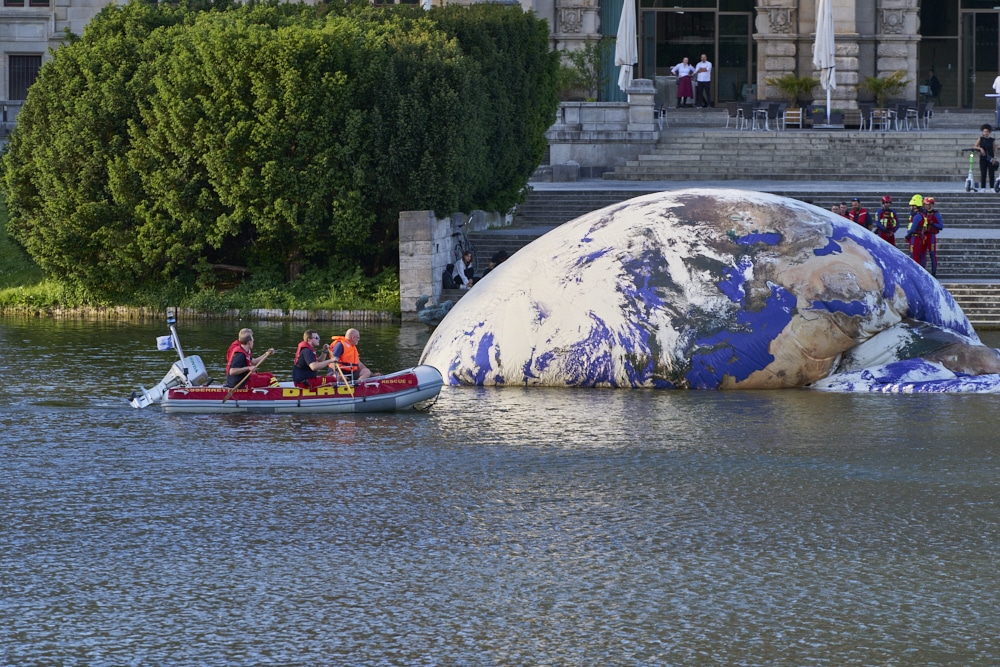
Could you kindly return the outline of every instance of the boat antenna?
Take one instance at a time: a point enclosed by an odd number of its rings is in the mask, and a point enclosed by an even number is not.
[[[167,313],[167,323],[171,333],[173,344],[179,356],[181,362],[184,362],[184,355],[180,344],[178,335],[175,328],[176,320],[173,308],[168,308]]]

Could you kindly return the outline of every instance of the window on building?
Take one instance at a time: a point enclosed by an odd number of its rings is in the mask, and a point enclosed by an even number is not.
[[[9,88],[8,99],[13,100],[25,100],[29,86],[36,80],[42,61],[42,55],[8,55],[8,62],[9,66],[8,75]]]
[[[28,0],[28,5],[31,7],[49,7],[51,4],[51,0]],[[25,7],[25,0],[4,0],[3,5],[6,7]]]

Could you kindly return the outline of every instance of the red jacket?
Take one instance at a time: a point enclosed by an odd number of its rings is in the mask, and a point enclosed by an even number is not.
[[[847,214],[847,218],[867,228],[870,228],[869,218],[867,209],[860,208],[856,210],[850,209]]]

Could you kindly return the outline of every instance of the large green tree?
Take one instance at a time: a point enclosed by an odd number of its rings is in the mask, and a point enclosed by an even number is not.
[[[398,211],[429,208],[441,212],[512,206],[544,150],[544,132],[557,104],[554,80],[557,59],[547,51],[544,24],[514,7],[393,12],[364,5],[328,6],[319,11],[303,5],[259,4],[201,10],[137,3],[105,7],[80,38],[57,50],[31,89],[2,165],[12,234],[45,270],[99,292],[112,293],[138,284],[198,276],[210,283],[214,264],[282,268],[291,275],[305,266],[348,260],[373,272],[395,259]]]

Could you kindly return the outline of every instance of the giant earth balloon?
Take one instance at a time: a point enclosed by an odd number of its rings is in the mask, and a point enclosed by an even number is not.
[[[758,389],[808,386],[833,391],[1000,391],[1000,351],[984,346],[960,308],[935,279],[910,258],[859,225],[811,205],[780,196],[728,189],[690,189],[643,196],[590,213],[563,225],[531,243],[484,278],[443,318],[425,348],[421,362],[437,367],[448,384],[719,389]]]

